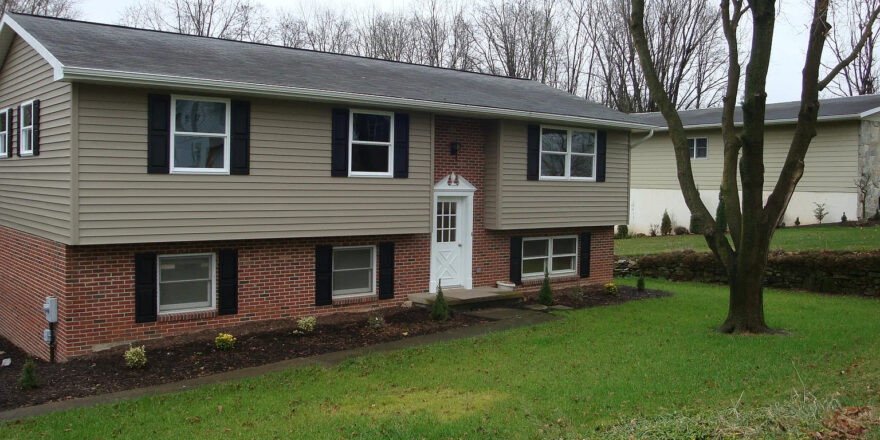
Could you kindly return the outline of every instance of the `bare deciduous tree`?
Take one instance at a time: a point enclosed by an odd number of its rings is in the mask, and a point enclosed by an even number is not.
[[[555,3],[551,0],[544,0],[539,3],[527,0],[502,0],[491,2],[485,2],[477,11],[477,25],[481,31],[482,41],[480,50],[486,70],[490,73],[535,80],[545,83],[555,81],[556,75],[554,59],[556,50],[555,30],[553,25]]]
[[[728,71],[722,114],[722,136],[724,151],[721,191],[721,202],[730,232],[729,239],[704,204],[694,180],[687,140],[681,119],[656,67],[655,54],[651,51],[645,13],[645,0],[633,0],[629,24],[651,95],[665,118],[674,149],[679,183],[686,203],[692,214],[704,225],[702,233],[713,253],[726,270],[729,282],[729,313],[718,331],[760,333],[771,331],[766,324],[763,307],[763,283],[770,242],[780,220],[804,171],[804,161],[812,139],[815,135],[819,106],[818,96],[845,67],[854,60],[872,34],[870,30],[880,13],[880,6],[874,9],[852,51],[821,76],[822,56],[830,26],[827,19],[830,0],[814,0],[812,19],[802,75],[801,100],[797,123],[785,161],[771,193],[764,203],[764,140],[767,78],[776,16],[776,1],[762,0],[721,0],[722,27],[727,45]],[[742,106],[742,127],[734,127],[734,117],[740,80],[740,55],[738,31],[742,18],[751,16],[751,42],[746,70]],[[739,189],[737,176],[743,185]]]
[[[64,18],[77,18],[80,14],[77,0],[0,0],[0,11],[5,12],[21,13]]]
[[[123,24],[131,26],[194,35],[260,42],[268,41],[271,31],[271,22],[265,9],[260,3],[249,0],[163,0],[161,1],[146,1],[129,6],[124,11],[121,18]]]
[[[417,33],[417,22],[409,16],[402,13],[381,13],[373,12],[365,15],[357,30],[357,53],[363,56],[403,62],[419,62],[423,60],[417,54],[419,46],[416,39]]]
[[[833,80],[828,92],[838,96],[849,96],[875,94],[878,90],[880,75],[880,62],[877,58],[880,54],[876,52],[880,35],[878,28],[879,23],[871,21],[871,16],[874,10],[880,6],[880,0],[847,0],[831,10],[833,27],[829,36],[829,49],[835,63],[839,63],[852,52],[852,50],[859,42],[863,32],[871,27],[868,23],[873,23],[873,33],[869,36],[853,61],[845,66],[838,77]]]

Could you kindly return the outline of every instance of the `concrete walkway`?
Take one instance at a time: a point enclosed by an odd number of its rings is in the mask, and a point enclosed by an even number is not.
[[[478,337],[494,332],[543,323],[557,319],[555,315],[528,310],[505,308],[495,308],[468,312],[469,315],[494,321],[484,324],[457,328],[443,332],[406,338],[395,341],[303,358],[297,358],[259,366],[240,369],[227,372],[159,385],[30,406],[0,412],[0,420],[10,420],[37,416],[53,412],[117,402],[152,395],[177,392],[194,389],[200,386],[254,377],[298,367],[313,366],[331,367],[346,359],[371,354],[388,352],[404,348],[420,346],[456,339]]]

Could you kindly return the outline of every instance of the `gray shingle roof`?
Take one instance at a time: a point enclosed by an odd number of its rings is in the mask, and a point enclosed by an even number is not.
[[[861,113],[880,107],[880,94],[849,97],[824,99],[820,100],[819,119],[850,118],[857,119]],[[721,108],[704,109],[683,111],[679,112],[685,127],[700,126],[720,126],[722,112]],[[767,104],[765,122],[779,122],[796,120],[800,106],[800,101]],[[662,114],[654,112],[631,115],[648,124],[666,127],[666,122]],[[735,122],[742,123],[742,112],[738,106],[735,113]]]
[[[129,73],[160,75],[203,80],[217,80],[239,83],[287,87],[444,103],[584,118],[628,124],[642,124],[636,118],[539,83],[531,81],[359,57],[210,38],[190,36],[101,24],[15,14],[8,15],[46,48],[66,69],[70,67]]]

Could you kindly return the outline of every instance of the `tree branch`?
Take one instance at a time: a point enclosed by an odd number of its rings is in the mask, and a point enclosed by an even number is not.
[[[854,61],[872,34],[873,29],[873,25],[880,13],[880,7],[874,9],[868,20],[868,22],[865,26],[858,42],[853,48],[850,54],[836,65],[818,84],[818,88],[820,91],[825,89],[841,71],[848,65]],[[827,16],[827,4],[825,9],[823,21],[825,23]],[[816,24],[815,15],[814,17],[814,25]]]

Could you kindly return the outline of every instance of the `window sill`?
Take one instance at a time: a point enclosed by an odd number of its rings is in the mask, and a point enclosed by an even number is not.
[[[383,173],[366,173],[350,172],[348,177],[361,178],[393,178],[393,174]]]
[[[578,178],[558,177],[554,177],[540,176],[538,181],[560,181],[565,182],[563,181],[582,182],[596,182],[596,178]]]
[[[182,175],[230,175],[230,171],[228,170],[211,171],[191,170],[172,169],[169,174]]]
[[[564,274],[555,275],[551,274],[550,277],[551,281],[556,282],[563,282],[579,280],[581,278],[575,273],[568,273]],[[526,278],[522,278],[522,286],[534,286],[542,284],[543,280],[543,276],[538,277]]]
[[[367,294],[363,294],[343,296],[332,298],[332,305],[337,306],[342,305],[357,304],[370,303],[378,301],[378,296],[374,293]]]
[[[33,153],[32,151],[30,152],[22,152],[20,153],[20,157],[33,157]]]
[[[209,310],[193,311],[171,312],[160,313],[157,317],[157,322],[171,322],[184,321],[208,319],[218,316],[217,309],[211,309]]]

